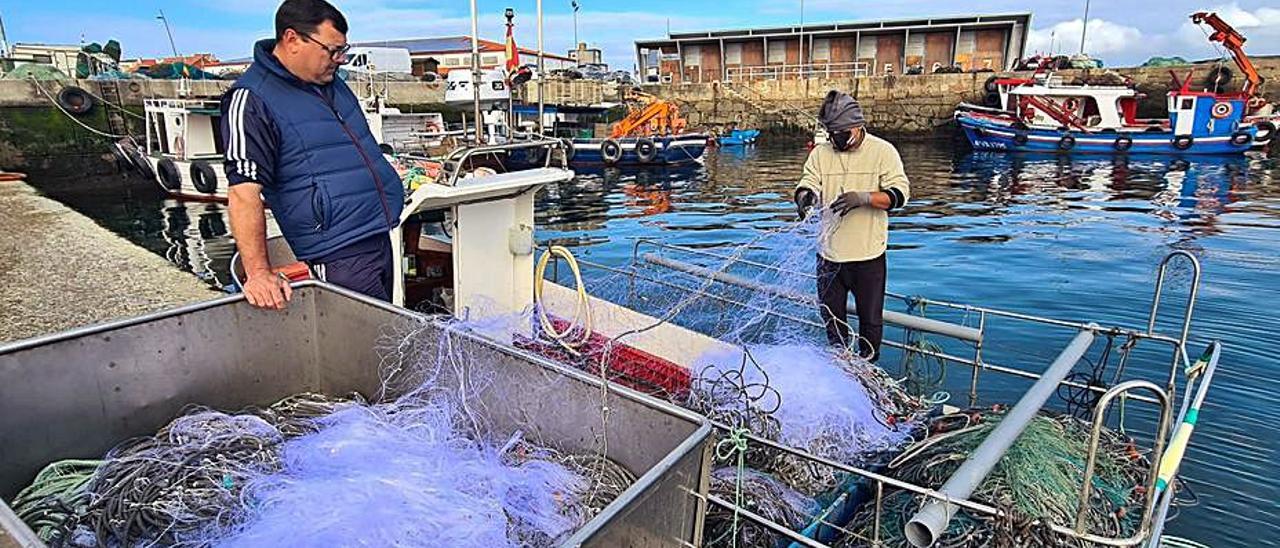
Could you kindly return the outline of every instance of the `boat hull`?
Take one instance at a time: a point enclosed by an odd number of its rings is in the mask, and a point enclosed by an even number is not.
[[[146,161],[151,165],[152,178],[163,192],[177,199],[227,203],[228,199],[227,191],[228,183],[221,159],[205,160],[197,160],[210,165],[216,176],[217,184],[213,192],[204,192],[196,188],[191,170],[193,161],[171,159],[177,168],[180,182],[176,185],[166,185],[160,174],[159,164],[165,157],[151,155],[146,157]]]
[[[958,113],[956,119],[972,147],[976,150],[1076,153],[1121,154],[1240,154],[1249,150],[1253,145],[1252,135],[1240,145],[1233,142],[1231,135],[1194,138],[1184,147],[1179,147],[1177,138],[1171,130],[1149,131],[1112,131],[1094,132],[1033,128],[1018,128],[997,117]]]
[[[642,138],[626,138],[616,139],[622,150],[622,156],[618,161],[611,164],[605,161],[602,150],[605,139],[576,139],[572,141],[574,153],[571,165],[605,165],[626,166],[677,165],[697,163],[701,161],[707,145],[708,136],[702,133],[651,138],[657,148],[657,156],[651,161],[645,162],[641,160],[636,152],[636,145]]]

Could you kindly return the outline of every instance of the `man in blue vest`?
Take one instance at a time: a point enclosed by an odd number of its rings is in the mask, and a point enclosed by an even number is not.
[[[369,129],[357,98],[346,84],[334,77],[348,50],[346,18],[325,0],[285,0],[275,14],[275,38],[255,43],[254,63],[223,97],[221,130],[225,145],[231,227],[247,277],[243,289],[251,305],[282,310],[292,296],[287,280],[271,272],[266,249],[264,198],[290,247],[318,278],[385,301],[390,301],[393,257],[388,232],[397,225],[404,204],[404,188],[396,172],[383,157]]]

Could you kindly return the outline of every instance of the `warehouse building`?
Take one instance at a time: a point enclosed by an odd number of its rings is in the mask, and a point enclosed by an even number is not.
[[[819,23],[795,26],[669,33],[668,38],[636,41],[637,64],[642,81],[667,83],[785,79],[805,77],[839,77],[932,72],[944,67],[956,66],[966,71],[1009,69],[1024,55],[1031,13],[958,16],[861,22]]]

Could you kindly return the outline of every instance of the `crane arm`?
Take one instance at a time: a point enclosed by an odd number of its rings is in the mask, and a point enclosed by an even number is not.
[[[1242,90],[1246,95],[1252,96],[1259,91],[1262,79],[1242,48],[1246,38],[1213,12],[1197,12],[1190,17],[1195,24],[1208,24],[1214,31],[1209,37],[1210,41],[1222,43],[1231,53],[1234,61],[1245,76],[1247,81]]]

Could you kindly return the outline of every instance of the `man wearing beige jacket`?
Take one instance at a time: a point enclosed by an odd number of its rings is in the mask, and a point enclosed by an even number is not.
[[[909,200],[910,189],[900,156],[892,144],[867,132],[862,111],[856,100],[844,93],[830,91],[824,101],[818,117],[829,135],[829,142],[814,147],[805,163],[794,197],[801,218],[814,206],[824,218],[822,234],[818,243],[817,290],[828,342],[846,348],[851,345],[847,301],[849,293],[853,292],[857,311],[860,355],[872,361],[878,360],[883,334],[883,314],[886,274],[885,254],[888,235],[888,211],[900,208]]]

